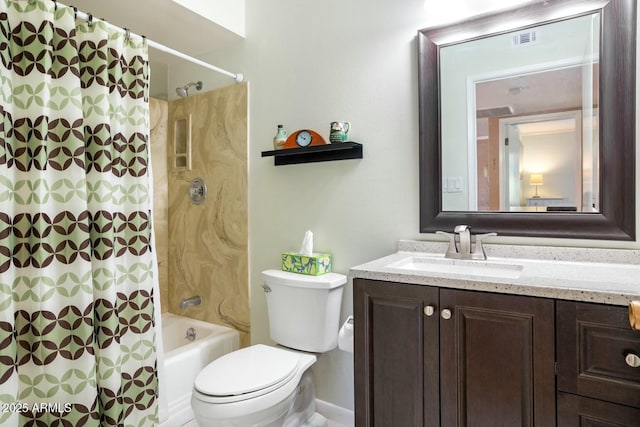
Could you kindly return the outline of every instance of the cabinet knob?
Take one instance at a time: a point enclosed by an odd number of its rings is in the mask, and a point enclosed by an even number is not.
[[[640,367],[640,357],[637,355],[633,353],[627,353],[625,357],[625,361],[627,365],[633,368],[637,368]]]
[[[435,311],[435,310],[434,306],[430,305],[428,305],[424,307],[424,314],[429,317],[433,315]]]
[[[441,317],[446,320],[447,320],[451,319],[452,315],[452,314],[451,310],[447,309],[443,309],[441,312]]]

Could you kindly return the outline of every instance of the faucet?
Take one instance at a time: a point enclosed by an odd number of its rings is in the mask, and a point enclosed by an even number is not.
[[[194,306],[199,305],[201,304],[202,300],[200,296],[192,296],[194,297],[187,298],[183,298],[180,303],[180,309],[184,310],[185,309],[190,306]]]
[[[471,254],[471,239],[470,226],[466,225],[457,225],[454,229],[454,233],[458,235],[458,239],[460,244],[457,252],[461,254]]]
[[[449,238],[449,245],[445,254],[445,258],[472,260],[486,260],[487,258],[481,241],[486,237],[497,236],[497,233],[490,233],[475,235],[475,245],[472,245],[471,227],[467,225],[457,225],[454,229],[454,234],[441,231],[436,231],[436,234],[444,235]]]

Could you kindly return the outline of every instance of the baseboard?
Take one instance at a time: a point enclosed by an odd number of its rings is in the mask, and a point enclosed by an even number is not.
[[[316,411],[328,419],[335,422],[345,426],[346,427],[354,427],[354,412],[352,411],[322,400],[316,399]]]

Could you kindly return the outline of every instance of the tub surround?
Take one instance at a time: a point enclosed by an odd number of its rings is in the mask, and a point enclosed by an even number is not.
[[[245,346],[249,344],[248,249],[247,176],[247,84],[238,84],[169,102],[168,122],[170,129],[176,118],[191,113],[192,133],[192,166],[190,170],[176,170],[172,168],[171,143],[168,151],[169,167],[169,311],[215,324],[231,326],[240,332],[240,345]],[[200,206],[189,201],[189,183],[196,178],[204,179],[209,194]],[[199,294],[202,298],[202,305],[179,310],[181,299]]]
[[[491,262],[522,266],[522,270],[516,278],[491,277],[456,273],[453,265],[450,272],[428,273],[397,268],[392,265],[412,256],[444,257],[448,243],[403,240],[398,243],[398,252],[388,256],[354,267],[350,271],[349,277],[434,286],[445,288],[462,289],[601,303],[616,305],[626,305],[632,300],[640,298],[640,287],[637,279],[640,275],[640,251],[635,250],[502,245],[488,244],[484,245],[488,260]]]

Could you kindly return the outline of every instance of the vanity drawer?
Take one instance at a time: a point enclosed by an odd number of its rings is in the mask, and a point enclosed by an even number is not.
[[[640,409],[630,407],[565,393],[558,393],[557,409],[558,413],[557,423],[558,427],[618,427],[623,426],[632,427],[636,427],[640,426]]]
[[[632,367],[627,362],[627,355],[632,354],[640,356],[640,333],[631,329],[628,318],[628,309],[624,307],[595,304],[558,301],[556,305],[557,333],[557,367],[558,371],[557,390],[640,408],[640,367]]]

